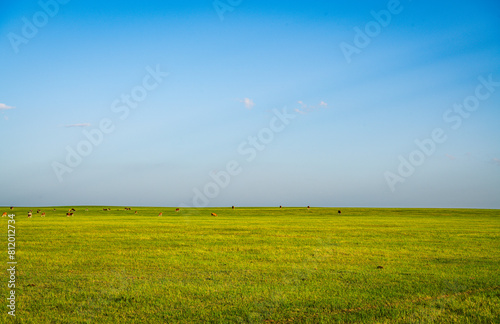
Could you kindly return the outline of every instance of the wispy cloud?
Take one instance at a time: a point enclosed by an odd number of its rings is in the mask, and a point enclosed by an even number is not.
[[[298,113],[302,114],[306,114],[314,110],[319,108],[320,107],[325,108],[329,107],[328,106],[327,102],[321,101],[318,106],[310,106],[301,101],[296,102],[302,107],[299,108],[297,108],[294,110]]]
[[[75,124],[67,125],[64,127],[89,127],[92,125],[89,123],[78,123],[80,124]]]
[[[16,107],[9,106],[5,104],[1,103],[0,104],[0,110],[6,110],[15,108]]]
[[[255,104],[252,99],[248,98],[246,98],[238,100],[243,103],[244,103],[245,107],[248,109],[252,109],[255,105]]]

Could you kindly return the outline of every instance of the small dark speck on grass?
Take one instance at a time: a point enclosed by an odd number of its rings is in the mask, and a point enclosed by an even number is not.
[[[383,266],[377,266],[377,269],[383,269]]]
[[[29,284],[26,286],[30,287],[34,287],[36,285],[34,284]]]

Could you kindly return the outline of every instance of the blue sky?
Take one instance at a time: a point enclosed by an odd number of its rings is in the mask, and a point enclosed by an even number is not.
[[[274,206],[447,207],[500,208],[500,4],[496,1],[431,2],[427,1],[360,1],[342,4],[323,1],[77,1],[1,1],[0,6],[0,205],[31,206],[54,205],[236,206]]]

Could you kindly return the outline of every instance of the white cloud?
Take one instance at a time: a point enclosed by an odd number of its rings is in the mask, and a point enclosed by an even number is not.
[[[81,124],[75,124],[67,125],[64,127],[89,127],[92,125],[89,123],[79,123]]]
[[[302,107],[299,109],[295,109],[295,110],[297,113],[306,114],[313,111],[314,110],[319,108],[320,107],[327,108],[328,106],[327,102],[321,101],[318,106],[311,106],[307,104],[302,101],[297,101],[297,103]]]
[[[240,100],[241,103],[242,101],[247,109],[252,109],[255,105],[255,104],[252,99],[247,98],[242,99],[244,100]]]
[[[9,106],[5,104],[1,103],[0,104],[0,110],[6,110],[15,108],[16,107]]]

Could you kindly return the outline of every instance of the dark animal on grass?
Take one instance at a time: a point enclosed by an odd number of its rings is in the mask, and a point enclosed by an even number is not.
[[[73,213],[69,212],[65,215],[67,215],[67,217],[73,216]]]
[[[341,210],[338,210],[338,214],[341,214]]]
[[[179,212],[180,210],[180,208],[176,208],[176,210],[174,211]]]

